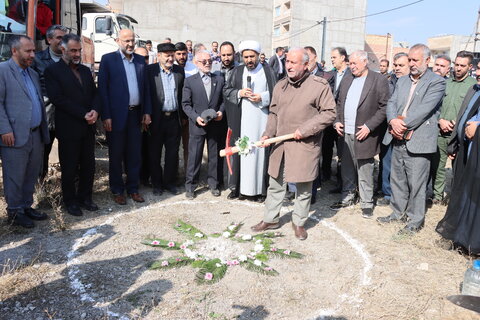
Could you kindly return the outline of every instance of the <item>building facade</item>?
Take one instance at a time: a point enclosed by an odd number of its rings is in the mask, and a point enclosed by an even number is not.
[[[365,35],[365,45],[364,50],[368,53],[369,63],[369,68],[378,72],[379,68],[380,60],[387,59],[390,63],[389,70],[392,70],[393,66],[393,58],[395,54],[402,52],[408,53],[409,49],[409,44],[405,42],[394,42],[394,36],[388,33],[385,35]]]
[[[465,36],[461,35],[443,35],[439,36],[431,37],[427,39],[427,44],[431,51],[433,58],[440,54],[444,54],[449,56],[453,61],[456,55],[459,51],[465,50],[473,52],[474,50],[474,37]]]

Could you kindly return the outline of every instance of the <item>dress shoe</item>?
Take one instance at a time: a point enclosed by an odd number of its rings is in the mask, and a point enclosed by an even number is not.
[[[7,210],[8,214],[8,220],[6,221],[12,225],[17,225],[26,228],[33,228],[34,224],[32,220],[23,213],[25,212],[21,209],[18,209],[14,210]]]
[[[80,202],[79,206],[84,209],[91,212],[99,210],[99,208],[93,201],[89,199],[82,202]]]
[[[122,194],[114,194],[114,199],[115,203],[116,203],[120,205],[126,205],[126,199],[124,195]]]
[[[381,198],[379,198],[376,203],[379,206],[388,206],[390,203],[390,199],[383,197]]]
[[[174,195],[178,195],[179,193],[179,192],[175,186],[172,186],[164,188],[170,193]]]
[[[69,204],[71,205],[66,205],[66,209],[69,214],[75,216],[82,216],[83,214],[83,213],[80,207],[76,204]]]
[[[214,188],[216,189],[211,188],[213,189],[210,189],[211,193],[214,197],[219,197],[221,194],[219,190],[220,189]]]
[[[280,224],[278,223],[267,223],[263,221],[261,221],[261,222],[251,227],[251,230],[255,232],[261,232],[267,230],[280,228]]]
[[[133,193],[129,194],[129,195],[133,201],[141,203],[145,202],[144,198],[138,193]]]
[[[296,226],[292,221],[292,227],[294,231],[296,239],[303,240],[307,239],[308,235],[308,234],[303,226]]]
[[[192,191],[186,191],[185,195],[188,200],[193,200],[195,197],[195,193]]]
[[[227,199],[231,200],[236,199],[239,197],[239,194],[234,190],[232,191],[228,194]]]
[[[395,217],[393,213],[388,216],[383,217],[379,217],[375,220],[378,222],[382,224],[385,224],[395,222],[401,222],[404,220],[401,218]]]
[[[35,209],[31,208],[25,208],[24,211],[25,215],[29,217],[30,219],[34,220],[38,220],[38,221],[42,220],[46,220],[48,218],[47,214],[40,212]]]
[[[339,209],[350,207],[354,205],[355,204],[353,200],[349,200],[351,201],[340,201],[333,204],[330,207],[331,210],[341,210]]]
[[[420,231],[421,227],[416,227],[409,225],[406,226],[398,232],[398,235],[411,235],[415,234]]]
[[[153,195],[157,196],[161,196],[163,194],[163,190],[160,188],[153,188]]]
[[[362,208],[362,216],[365,218],[369,219],[373,217],[373,208]]]

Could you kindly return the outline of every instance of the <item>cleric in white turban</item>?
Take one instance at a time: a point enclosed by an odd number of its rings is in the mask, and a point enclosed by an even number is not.
[[[244,63],[234,69],[224,88],[225,107],[229,129],[232,129],[231,145],[240,137],[247,136],[250,141],[256,141],[260,139],[265,129],[269,111],[270,102],[276,80],[274,73],[268,65],[260,63],[261,44],[253,40],[245,40],[240,43],[239,50]],[[252,154],[244,156],[233,155],[232,160],[233,173],[228,179],[231,192],[227,199],[243,198],[247,197],[252,200],[263,202],[265,198],[268,178],[267,169],[268,149],[259,148]]]

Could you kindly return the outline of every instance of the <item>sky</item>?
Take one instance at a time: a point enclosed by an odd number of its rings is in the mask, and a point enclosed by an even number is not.
[[[411,45],[418,43],[426,43],[428,37],[449,34],[454,34],[470,36],[474,31],[480,6],[480,1],[476,0],[426,0],[398,10],[366,18],[366,33],[382,35],[389,33],[394,36],[394,41],[406,41]],[[375,13],[404,5],[410,3],[417,1],[415,0],[367,0],[367,14]]]

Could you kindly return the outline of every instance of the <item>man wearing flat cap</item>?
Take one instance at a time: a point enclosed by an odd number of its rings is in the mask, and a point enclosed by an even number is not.
[[[269,112],[269,107],[274,86],[276,82],[276,77],[272,69],[266,64],[260,64],[261,45],[256,41],[248,40],[241,42],[239,48],[244,64],[235,68],[224,87],[225,107],[228,125],[232,132],[231,144],[235,142],[239,137],[247,136],[250,141],[256,141],[260,139],[265,129]],[[261,148],[246,156],[233,155],[232,160],[233,174],[229,176],[229,187],[231,191],[227,198],[232,199],[248,196],[253,200],[263,202],[265,198],[268,179],[267,171],[268,161],[268,149]]]
[[[194,60],[199,72],[185,80],[182,103],[183,109],[189,119],[189,155],[186,176],[186,195],[187,199],[193,199],[195,196],[195,189],[198,185],[198,181],[205,141],[207,141],[208,153],[208,175],[207,182],[210,190],[213,196],[220,196],[217,165],[218,155],[218,145],[222,136],[222,128],[221,121],[223,117],[224,107],[222,91],[224,83],[224,78],[211,72],[212,66],[212,59],[210,55],[206,50],[195,53]]]
[[[176,185],[179,157],[178,158],[181,133],[181,119],[185,117],[181,108],[181,104],[183,85],[185,76],[183,68],[174,64],[176,47],[171,43],[162,43],[157,46],[158,53],[157,58],[158,63],[152,64],[147,66],[146,70],[152,108],[152,122],[148,129],[150,133],[148,141],[149,157],[149,165],[151,176],[151,180],[154,195],[161,195],[165,189],[173,194],[178,194]],[[161,166],[162,150],[165,146],[165,155],[164,166]]]

